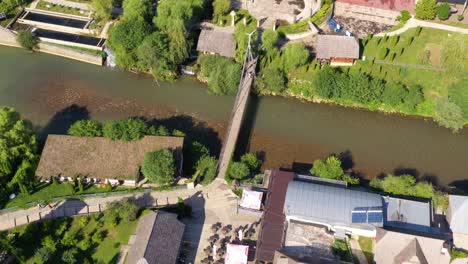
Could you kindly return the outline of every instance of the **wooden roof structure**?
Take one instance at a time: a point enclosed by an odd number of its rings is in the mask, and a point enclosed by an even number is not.
[[[180,137],[152,136],[146,136],[139,140],[127,142],[118,140],[114,141],[101,137],[81,137],[65,135],[49,135],[46,141],[36,173],[36,177],[47,179],[53,176],[65,176],[72,177],[79,174],[85,177],[125,180],[137,180],[139,169],[143,162],[145,153],[162,149],[169,149],[175,152],[182,151],[184,138]]]
[[[353,37],[334,35],[317,35],[317,42],[316,55],[317,59],[326,59],[326,60],[334,58],[344,58],[359,59],[359,43],[357,39]]]
[[[134,241],[129,250],[126,262],[128,264],[146,263],[149,264],[174,264],[178,263],[178,258],[183,235],[185,227],[185,225],[177,219],[177,215],[170,213],[159,211],[157,212],[150,212],[141,218],[136,231]]]
[[[206,28],[201,31],[198,41],[197,47],[197,51],[202,52],[213,53],[218,54],[222,56],[230,58],[234,58],[235,56],[236,43],[235,42],[232,30],[225,29],[219,28],[213,27],[215,28]]]

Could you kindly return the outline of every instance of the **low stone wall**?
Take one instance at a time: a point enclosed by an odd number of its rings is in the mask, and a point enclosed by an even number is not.
[[[287,34],[285,35],[286,39],[291,40],[295,40],[304,38],[317,34],[317,32],[312,31],[308,31],[306,32],[294,34]]]
[[[51,44],[43,43],[39,43],[37,51],[55,55],[84,62],[96,65],[102,66],[103,62],[103,58],[99,55],[85,52],[55,45]],[[16,40],[16,35],[9,30],[2,27],[0,27],[0,45],[3,45],[15,47],[21,47]]]

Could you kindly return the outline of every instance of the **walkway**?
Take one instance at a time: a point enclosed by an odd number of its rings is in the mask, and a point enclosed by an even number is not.
[[[52,4],[64,6],[68,7],[75,8],[85,11],[91,11],[91,9],[88,4],[75,2],[64,0],[44,0],[44,1]],[[36,0],[31,4],[30,8],[36,8],[37,5],[40,0]]]
[[[386,33],[382,33],[375,35],[380,37],[385,35],[389,36],[398,35],[403,33],[409,29],[412,28],[418,27],[418,26],[422,27],[438,29],[454,32],[465,34],[468,34],[468,29],[464,28],[457,27],[426,21],[419,20],[414,18],[411,18],[403,27],[397,30],[390,32]]]
[[[249,61],[248,59],[249,55],[247,55],[246,60],[245,66],[241,80],[236,98],[234,104],[232,112],[229,126],[225,137],[223,146],[219,160],[218,173],[217,177],[220,179],[224,179],[232,155],[234,151],[240,130],[251,89],[251,88],[255,74],[255,71],[257,62],[257,58]]]

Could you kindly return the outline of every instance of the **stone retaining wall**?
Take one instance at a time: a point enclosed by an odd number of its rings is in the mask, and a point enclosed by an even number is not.
[[[68,48],[50,44],[44,43],[39,43],[37,51],[55,55],[84,62],[88,63],[102,66],[103,62],[103,59],[100,55],[88,53]],[[15,47],[21,47],[16,40],[16,36],[14,33],[7,29],[0,27],[0,45],[10,46]]]

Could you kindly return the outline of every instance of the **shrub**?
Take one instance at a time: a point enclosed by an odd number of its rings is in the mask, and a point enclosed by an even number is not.
[[[204,145],[197,141],[194,141],[184,144],[184,163],[185,171],[189,173],[189,174],[193,174],[195,173],[198,162],[202,157],[211,155],[210,154],[209,149]]]
[[[410,109],[415,110],[416,106],[424,101],[424,95],[422,89],[423,88],[419,85],[415,85],[417,86],[412,87],[409,89],[408,90],[407,96],[404,98],[404,102]]]
[[[89,222],[89,218],[88,216],[84,216],[80,218],[79,223],[80,227],[84,228]]]
[[[23,30],[19,30],[17,35],[16,38],[19,44],[24,48],[28,50],[32,50],[36,47],[38,43],[38,39],[37,38],[32,32]]]
[[[102,131],[102,124],[97,121],[93,120],[79,120],[72,124],[68,130],[68,134],[75,136],[97,137],[102,136],[103,132]]]
[[[46,263],[49,261],[53,254],[53,250],[47,247],[43,247],[39,249],[38,249],[34,255],[34,257],[35,263],[42,264],[42,263]]]
[[[385,89],[382,95],[382,101],[386,104],[393,106],[394,106],[398,105],[402,103],[407,94],[407,91],[403,85],[398,83],[388,82],[387,82],[385,86]]]
[[[434,118],[437,123],[441,126],[451,129],[453,132],[457,132],[462,129],[464,125],[464,121],[463,114],[460,107],[454,103],[450,101],[447,97],[442,97],[444,98],[439,98],[436,102],[435,112],[435,116]]]
[[[238,64],[224,57],[217,55],[202,55],[199,59],[200,70],[200,74],[202,78],[206,79],[208,86],[210,92],[216,95],[234,94],[237,91],[240,80],[241,70],[241,66]]]
[[[334,156],[329,157],[323,161],[324,160],[316,160],[314,161],[312,169],[310,171],[311,174],[318,176],[322,178],[333,179],[337,179],[341,178],[344,174],[344,172],[341,166],[341,162],[338,158]]]
[[[411,17],[411,15],[409,11],[405,10],[401,10],[400,12],[400,16],[397,17],[397,20],[403,22],[404,22],[408,21]]]
[[[450,8],[449,4],[445,2],[437,6],[437,16],[438,16],[440,20],[447,20],[449,18],[450,14]]]
[[[463,113],[465,120],[468,120],[468,78],[466,78],[449,87],[448,91],[449,97],[449,99],[460,107]]]
[[[283,92],[286,87],[286,78],[284,72],[276,67],[270,66],[269,66],[262,71],[262,75],[260,83],[262,84],[260,88],[265,90],[279,93]]]
[[[114,140],[118,140],[129,141],[141,139],[147,132],[148,128],[146,124],[143,120],[139,119],[129,118],[129,119],[118,121],[111,121],[106,123],[103,128],[103,136],[109,139]]]
[[[378,58],[383,60],[384,59],[385,59],[389,51],[388,48],[384,47],[380,49],[378,54]]]
[[[217,160],[213,157],[209,156],[204,156],[198,160],[196,167],[196,169],[198,173],[198,177],[202,178],[201,179],[201,184],[205,185],[209,183],[215,179],[216,175],[217,164]]]
[[[241,162],[233,162],[229,165],[228,169],[227,174],[230,179],[236,179],[241,180],[249,176],[250,175],[250,171],[248,166],[245,164]]]
[[[255,154],[251,153],[247,153],[241,156],[241,162],[248,166],[251,173],[256,173],[259,168],[261,164],[261,162]]]
[[[431,20],[435,18],[437,0],[421,0],[416,3],[415,8],[416,18],[426,20]]]
[[[135,221],[137,218],[139,210],[139,208],[136,203],[135,200],[131,200],[129,199],[124,202],[122,202],[120,208],[119,213],[120,213],[119,217],[124,221],[126,222]]]
[[[464,18],[463,14],[458,14],[457,16],[457,20],[460,21],[464,20]]]
[[[310,53],[309,52],[305,47],[303,43],[294,43],[286,45],[282,55],[284,68],[287,72],[298,67],[304,65],[308,62]]]
[[[96,243],[99,243],[103,241],[104,237],[104,236],[103,232],[99,231],[96,231],[92,236],[92,241]]]
[[[212,4],[213,6],[213,19],[215,23],[216,23],[220,22],[220,18],[224,15],[228,13],[230,8],[230,1],[228,0],[214,0]]]
[[[414,176],[405,174],[400,176],[388,175],[382,179],[374,179],[370,181],[370,186],[374,188],[379,189],[387,193],[398,195],[403,195],[417,197],[425,198],[429,198],[433,197],[434,193],[434,189],[431,183],[425,182],[421,182],[417,183]]]
[[[143,163],[142,168],[143,175],[147,178],[152,182],[160,184],[166,184],[170,183],[173,179],[174,174],[175,170],[175,162],[173,154],[170,150],[166,149],[162,149],[154,152],[149,152],[145,154]]]

